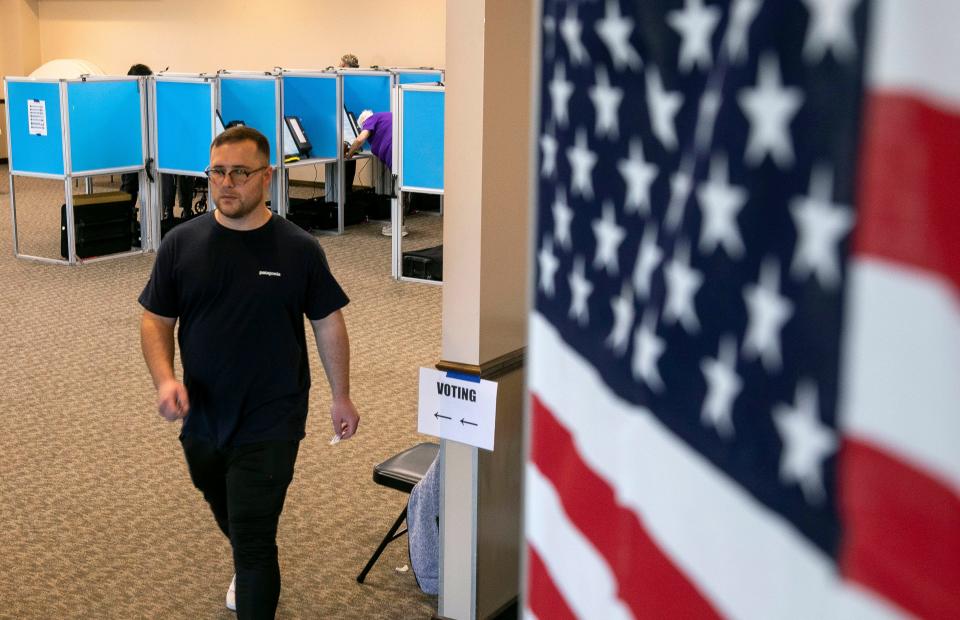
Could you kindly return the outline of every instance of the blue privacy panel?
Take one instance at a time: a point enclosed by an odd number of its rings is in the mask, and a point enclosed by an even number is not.
[[[221,114],[226,125],[234,120],[242,120],[246,126],[253,127],[265,135],[270,143],[270,165],[277,165],[277,127],[278,111],[276,107],[276,98],[275,81],[271,79],[247,79],[220,77],[220,92]]]
[[[60,98],[59,84],[7,81],[7,107],[10,123],[9,127],[11,172],[63,175],[64,171]],[[28,104],[31,100],[44,102],[46,114],[47,135],[29,135]]]
[[[138,81],[107,82],[92,81],[67,83],[69,115],[71,169],[74,174],[111,168],[143,166],[144,160],[141,118],[141,101]]]
[[[344,104],[348,110],[358,116],[365,109],[369,109],[375,112],[383,112],[390,111],[390,76],[384,75],[363,75],[343,74]]]
[[[403,91],[402,161],[402,172],[401,187],[420,188],[442,190],[444,181],[443,173],[444,155],[444,93],[440,91]]]
[[[202,173],[209,165],[209,151],[212,140],[212,84],[208,82],[171,82],[160,80],[156,82],[157,167],[164,169]]]
[[[312,148],[309,156],[313,158],[336,158],[338,154],[337,141],[337,124],[339,117],[337,112],[336,79],[332,77],[307,77],[285,76],[283,80],[284,104],[284,116],[296,116],[300,118],[305,132],[310,141]]]
[[[439,72],[409,72],[397,71],[399,84],[426,83],[436,83],[442,81],[442,74]]]

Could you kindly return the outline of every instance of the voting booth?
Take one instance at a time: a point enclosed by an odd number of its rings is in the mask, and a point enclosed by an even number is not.
[[[410,84],[418,84],[441,85],[444,83],[445,75],[443,69],[437,69],[423,67],[419,68],[391,68],[391,72],[394,76],[394,81],[396,86],[400,86]]]
[[[208,165],[210,145],[217,132],[215,76],[202,74],[162,74],[148,79],[151,86],[148,109],[150,118],[152,156],[157,173],[198,178],[197,183],[207,184],[205,171]],[[160,209],[153,209],[149,223],[150,229],[151,249],[158,249],[161,236]],[[152,183],[151,188],[152,204],[161,205],[160,183]]]
[[[239,122],[246,126],[256,129],[266,136],[270,146],[270,155],[269,166],[275,171],[271,183],[271,209],[286,218],[286,197],[285,184],[280,182],[283,162],[281,151],[282,143],[281,122],[282,118],[281,87],[281,77],[275,73],[230,71],[222,70],[218,72],[217,89],[217,108],[225,124]]]
[[[301,167],[337,163],[342,158],[342,90],[338,74],[334,71],[283,70],[281,74],[281,139],[283,158],[283,186],[285,206],[289,211],[289,171]],[[344,227],[344,214],[342,201],[338,204],[336,232],[342,234]]]
[[[401,197],[405,194],[443,194],[443,70],[403,69],[276,70],[269,72],[243,72],[222,70],[214,74],[170,74],[142,77],[103,77],[66,80],[8,78],[5,83],[14,243],[16,256],[69,264],[158,248],[162,234],[176,218],[161,221],[161,174],[206,180],[210,143],[224,127],[236,122],[256,129],[265,135],[270,145],[270,165],[274,170],[269,205],[279,216],[288,217],[288,171],[306,165],[335,164],[337,177],[327,177],[327,199],[337,202],[336,233],[344,230],[345,199],[349,192],[344,172],[344,147],[355,139],[359,129],[355,120],[363,110],[393,113],[392,171],[371,154],[368,145],[356,158],[368,161],[375,193],[390,197],[390,210],[380,209],[380,218],[390,217],[393,232],[391,255],[393,278],[402,279],[403,250]],[[94,175],[137,173],[139,181],[129,192],[140,196],[142,206],[137,223],[136,198],[132,198],[129,242],[125,239],[114,244],[91,245],[78,231],[89,232],[76,210],[72,181],[82,179],[89,189]],[[19,176],[63,180],[64,191],[62,260],[26,255],[19,250],[15,181]],[[85,198],[81,209],[87,214],[106,207],[90,208]],[[439,275],[425,279],[439,284]]]
[[[356,120],[365,109],[376,113],[393,111],[392,91],[393,77],[389,71],[376,69],[339,69],[342,86],[344,113]],[[354,157],[357,162],[358,170],[362,168],[368,170],[373,191],[379,196],[389,196],[392,201],[395,194],[393,172],[371,153],[369,142]],[[345,166],[341,154],[341,160],[338,164],[338,190],[341,186],[348,192],[353,180],[347,177],[341,184],[339,177],[352,169]],[[389,209],[384,209],[380,215],[367,215],[373,220],[386,220],[389,216]],[[345,192],[336,192],[337,201],[343,209]],[[343,142],[350,143],[355,136],[348,135]],[[357,133],[362,132],[362,127],[357,126]],[[349,128],[349,123],[345,123],[345,128]]]
[[[17,257],[62,264],[68,264],[138,253],[143,249],[134,248],[133,221],[133,203],[127,209],[96,207],[77,212],[72,187],[74,179],[89,179],[97,174],[140,173],[142,187],[147,147],[145,81],[137,77],[89,77],[71,80],[51,80],[8,77],[5,82],[10,173],[10,198],[13,221],[14,252]],[[65,197],[61,223],[63,260],[20,253],[16,186],[18,176],[63,180]],[[78,235],[82,248],[89,250],[78,255]],[[89,221],[83,217],[94,213],[98,214]],[[145,201],[145,213],[150,211],[149,201]],[[96,234],[106,236],[94,240]]]
[[[413,82],[408,84],[398,84],[393,146],[398,198],[393,207],[393,231],[392,274],[396,279],[437,284],[442,283],[442,248],[423,248],[419,251],[404,251],[401,231],[403,215],[401,205],[405,194],[432,194],[442,196],[444,191],[444,142],[445,86]],[[405,276],[404,261],[408,263]]]

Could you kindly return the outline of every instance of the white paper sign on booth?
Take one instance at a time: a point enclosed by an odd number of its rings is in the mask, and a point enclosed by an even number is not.
[[[495,382],[429,368],[421,368],[419,382],[418,432],[459,442],[492,451],[494,447],[494,439],[497,387]]]
[[[28,131],[29,135],[35,135],[44,136],[48,135],[47,126],[46,106],[44,100],[34,100],[32,99],[27,101],[28,109]]]

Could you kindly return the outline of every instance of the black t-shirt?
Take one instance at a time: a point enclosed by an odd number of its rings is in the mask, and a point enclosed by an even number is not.
[[[269,440],[300,439],[304,436],[310,379],[303,315],[312,320],[320,319],[348,304],[348,298],[330,272],[318,240],[283,218],[274,215],[263,227],[248,231],[235,231],[218,224],[212,212],[179,225],[164,237],[149,281],[138,299],[142,306],[156,315],[179,318],[178,341],[191,408],[182,428],[183,434],[209,439],[222,446]]]

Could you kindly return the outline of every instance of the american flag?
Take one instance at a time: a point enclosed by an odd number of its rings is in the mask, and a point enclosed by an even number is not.
[[[530,435],[525,477],[525,616],[529,618],[799,618],[960,617],[960,214],[955,207],[960,193],[960,4],[954,0],[634,0],[542,1],[534,282],[536,289],[529,327]]]

